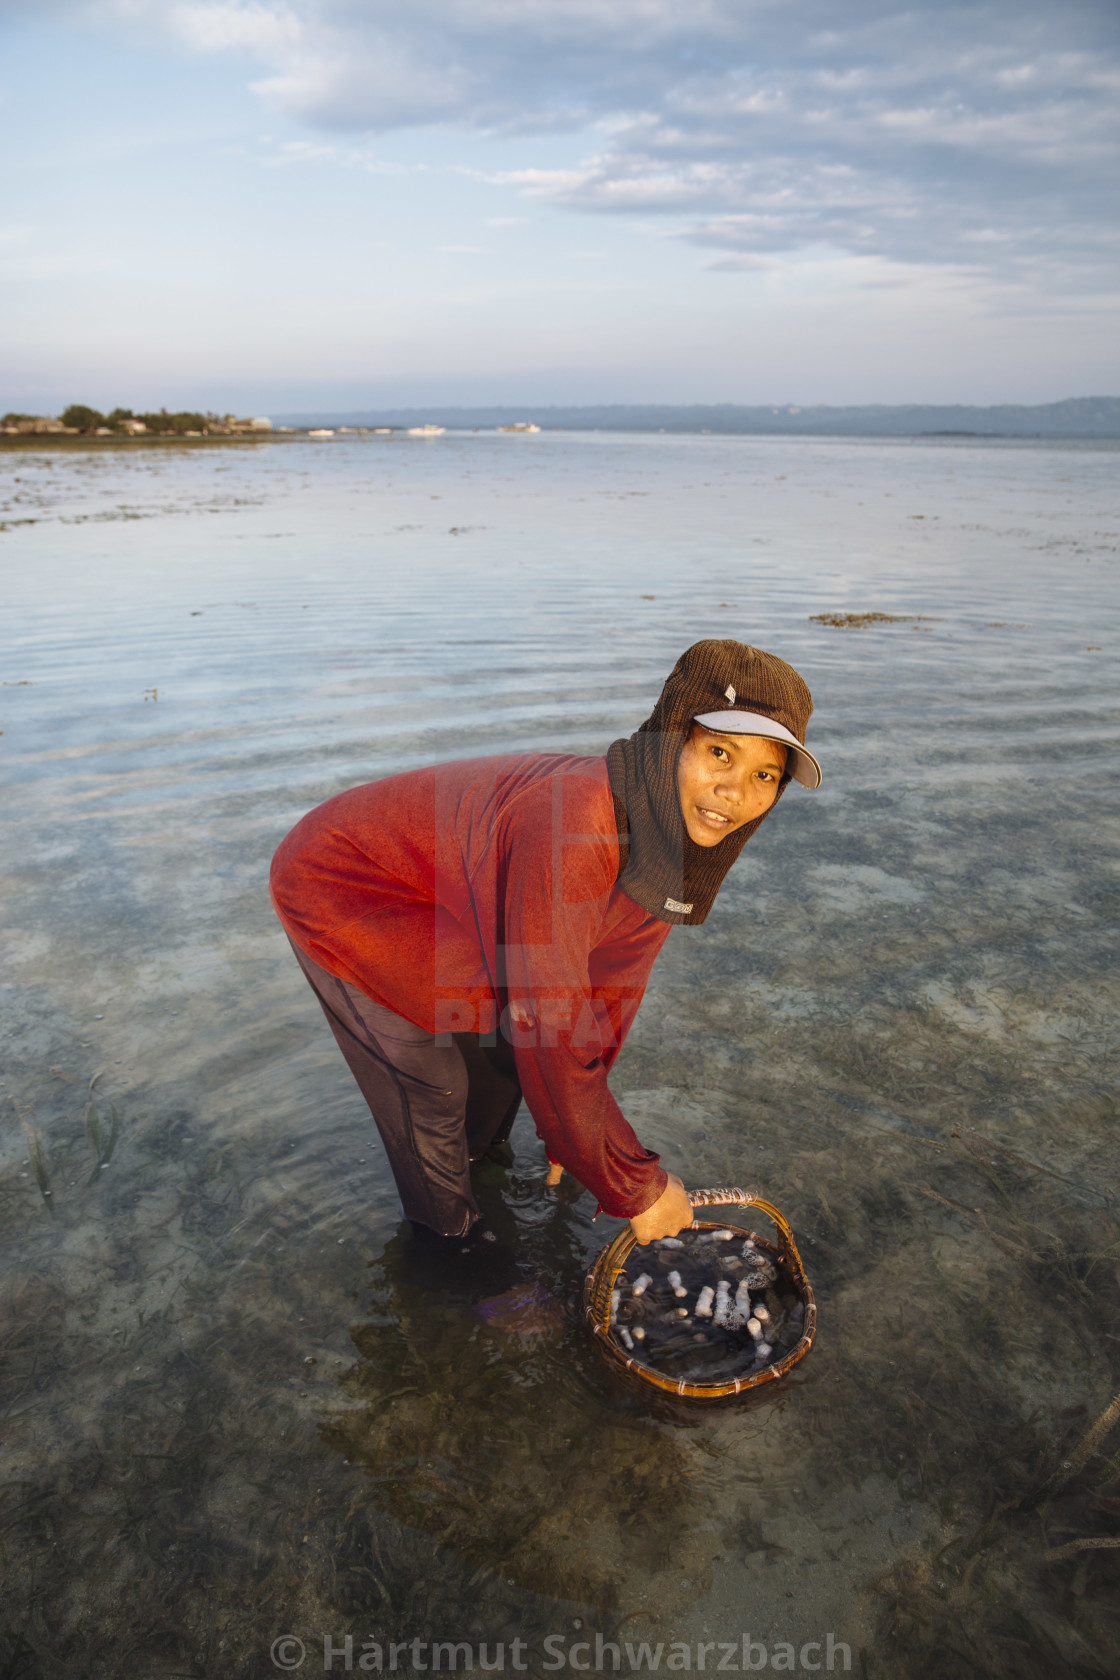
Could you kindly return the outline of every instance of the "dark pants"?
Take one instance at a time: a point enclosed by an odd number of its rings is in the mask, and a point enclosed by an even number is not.
[[[406,1217],[448,1237],[465,1235],[480,1215],[470,1184],[469,1163],[509,1136],[522,1098],[511,1047],[498,1035],[494,1046],[479,1042],[479,1035],[458,1033],[434,1036],[371,1000],[357,988],[331,975],[293,945],[298,961],[320,1003],[337,1042],[370,1109],[381,1136]]]

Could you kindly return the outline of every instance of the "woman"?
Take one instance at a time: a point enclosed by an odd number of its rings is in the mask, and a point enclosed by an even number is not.
[[[730,640],[698,642],[678,660],[648,721],[598,759],[556,754],[515,754],[436,765],[351,789],[310,812],[283,841],[272,864],[273,905],[379,1128],[406,1214],[418,1235],[458,1248],[478,1218],[468,1164],[508,1135],[523,1095],[551,1161],[550,1183],[568,1169],[613,1216],[629,1218],[639,1243],[674,1234],[693,1220],[684,1187],[638,1140],[609,1091],[608,1074],[638,1009],[652,966],[673,925],[703,923],[727,871],[792,778],[816,788],[821,770],[803,743],[813,701],[800,675],[775,655]]]

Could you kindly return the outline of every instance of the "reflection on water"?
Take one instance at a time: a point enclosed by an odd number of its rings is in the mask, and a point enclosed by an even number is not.
[[[1120,1535],[1119,1433],[1060,1469],[1120,1385],[1115,1017],[1117,510],[1115,450],[1081,447],[548,436],[131,454],[0,456],[5,811],[0,1316],[2,1418],[0,1675],[263,1675],[276,1637],[299,1635],[319,1671],[323,1640],[436,1640],[525,1642],[535,1676],[550,1636],[641,1642],[757,1641],[774,1652],[834,1634],[868,1675],[1115,1673],[1118,1550],[1076,1544]],[[694,638],[726,632],[774,648],[809,677],[825,788],[791,795],[743,856],[706,927],[673,933],[613,1083],[640,1136],[691,1183],[750,1182],[790,1215],[822,1310],[815,1352],[766,1404],[681,1411],[617,1383],[579,1327],[582,1277],[613,1230],[570,1181],[547,1193],[540,1147],[523,1115],[510,1161],[485,1162],[478,1191],[501,1241],[484,1271],[432,1277],[404,1239],[376,1135],[266,905],[267,858],[298,813],[342,787],[419,761],[521,747],[596,752],[646,714],[669,663]],[[810,623],[811,614],[869,610],[903,616],[854,630]]]

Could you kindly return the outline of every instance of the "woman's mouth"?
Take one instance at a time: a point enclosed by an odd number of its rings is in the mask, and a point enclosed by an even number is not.
[[[725,828],[731,826],[733,818],[716,810],[696,805],[695,810],[702,821],[715,828]]]

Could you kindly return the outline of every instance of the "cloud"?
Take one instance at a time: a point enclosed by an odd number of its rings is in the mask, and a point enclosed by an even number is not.
[[[750,254],[742,254],[711,260],[704,264],[705,269],[715,272],[761,272],[781,270],[785,265],[776,258]]]
[[[90,0],[99,19],[165,32],[193,53],[240,53],[261,68],[251,87],[262,101],[318,129],[372,135],[419,125],[448,125],[511,137],[597,128],[600,144],[574,169],[511,169],[501,178],[536,201],[585,212],[657,219],[686,242],[750,258],[822,245],[907,263],[962,263],[1005,278],[1046,269],[1064,285],[1092,283],[1114,266],[1120,241],[1120,59],[1112,0],[849,0],[842,8],[832,0],[427,0],[422,8],[388,0]]]

